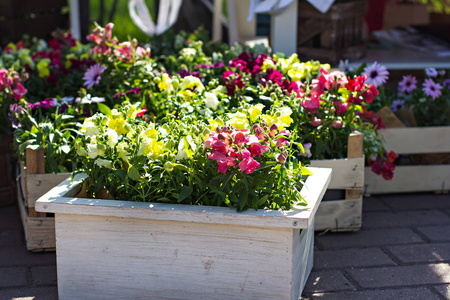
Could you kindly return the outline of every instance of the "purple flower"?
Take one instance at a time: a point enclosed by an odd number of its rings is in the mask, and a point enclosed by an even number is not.
[[[391,107],[392,112],[396,112],[397,111],[404,106],[405,101],[404,100],[396,99],[398,100],[393,100],[390,107]]]
[[[406,75],[408,76],[403,76],[403,80],[400,82],[399,83],[399,88],[402,93],[410,93],[417,88],[417,80],[414,76],[410,75]]]
[[[181,78],[183,78],[187,76],[194,76],[200,78],[202,78],[198,75],[201,73],[197,71],[194,71],[192,72],[186,69],[182,69],[182,70],[177,73],[179,74]]]
[[[98,84],[100,81],[101,77],[100,75],[108,68],[105,66],[101,65],[98,63],[94,65],[88,68],[88,69],[85,73],[82,79],[84,80],[84,84],[88,89],[92,88],[94,84]]]
[[[365,72],[361,73],[367,76],[365,83],[369,85],[373,84],[375,87],[379,87],[387,81],[389,77],[389,73],[386,67],[377,63],[378,62],[374,62],[373,64],[364,68],[364,71]]]
[[[443,86],[448,89],[450,89],[450,79],[447,79],[443,81]]]
[[[12,123],[13,127],[20,127],[21,124],[20,123],[18,119],[18,115],[24,110],[26,110],[21,105],[15,104],[11,104],[10,107],[10,113],[9,111],[8,116],[9,119]]]
[[[431,96],[433,99],[433,100],[437,98],[441,95],[441,92],[442,86],[437,83],[435,83],[432,79],[428,78],[429,79],[425,79],[425,81],[423,84],[423,91],[427,96]]]
[[[427,68],[426,67],[425,72],[428,77],[436,77],[438,74],[437,70],[434,68],[433,68],[429,67],[431,68]]]
[[[54,102],[53,98],[47,98],[39,102],[33,103],[28,103],[29,107],[33,110],[38,108],[41,107],[45,109],[47,109],[51,107],[55,106],[55,102]]]

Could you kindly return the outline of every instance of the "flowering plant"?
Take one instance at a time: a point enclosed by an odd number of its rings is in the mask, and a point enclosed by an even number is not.
[[[169,117],[157,124],[145,122],[137,116],[140,110],[137,105],[125,104],[104,113],[99,113],[85,120],[76,144],[77,153],[83,166],[80,170],[89,175],[85,190],[92,196],[99,196],[105,189],[112,198],[127,200],[164,202],[202,205],[216,205],[227,206],[242,210],[253,208],[289,209],[294,203],[305,204],[299,193],[302,175],[309,174],[292,155],[293,149],[289,140],[291,136],[288,131],[280,129],[276,124],[278,119],[276,111],[269,115],[253,112],[254,108],[246,111],[239,112],[205,122],[187,116],[180,118]]]
[[[11,124],[8,120],[10,119],[10,105],[13,105],[23,97],[27,92],[22,83],[23,83],[24,78],[20,76],[17,72],[12,69],[8,69],[0,68],[0,114],[1,112],[0,131],[2,133],[10,133],[11,128]]]

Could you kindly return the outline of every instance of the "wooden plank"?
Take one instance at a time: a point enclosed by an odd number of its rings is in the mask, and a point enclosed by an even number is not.
[[[360,132],[354,132],[349,135],[348,140],[348,146],[347,157],[350,158],[355,158],[362,157],[364,156],[363,141],[363,134]],[[362,189],[358,188],[360,189],[346,189],[346,193],[345,198],[348,199],[358,199],[362,194]],[[362,179],[364,182],[364,175],[363,173]]]
[[[315,231],[324,231],[326,230],[339,232],[340,231],[355,231],[360,229],[362,220],[362,204],[363,199],[361,195],[358,199],[351,199],[327,201],[323,201],[320,206],[315,218]]]
[[[310,165],[313,167],[326,168],[331,168],[333,172],[332,178],[329,187],[331,189],[353,189],[362,188],[364,185],[364,158],[360,157],[360,158],[337,159],[331,160],[313,160]]]
[[[437,127],[392,128],[381,130],[379,130],[379,133],[384,136],[385,142],[385,148],[400,154],[438,153],[445,152],[450,152],[450,126],[435,126]]]
[[[72,175],[69,173],[59,173],[57,174],[27,174],[25,178],[26,178],[27,194],[27,203],[29,208],[35,207],[35,202],[42,196],[60,183]]]
[[[295,228],[308,228],[311,224],[310,220],[315,214],[331,179],[331,169],[323,168],[309,168],[313,173],[307,179],[300,193],[308,201],[308,206],[294,206],[290,211],[266,210],[249,210],[241,212],[226,207],[204,206],[185,205],[144,202],[138,202],[114,200],[89,199],[66,197],[67,192],[79,186],[85,175],[80,174],[75,177],[73,181],[69,178],[51,190],[36,202],[36,210],[42,212],[48,212],[85,215],[95,215],[162,220],[227,224],[250,226]]]
[[[26,235],[27,249],[34,252],[49,251],[55,251],[56,247],[55,230],[55,219],[52,217],[45,217],[43,218],[39,217],[35,218],[31,217],[26,218],[26,229],[27,227]]]
[[[299,229],[250,227],[227,224],[211,224],[162,220],[135,219],[82,215],[56,214],[58,287],[60,299],[148,299],[148,295],[155,299],[299,299],[298,289],[292,280],[294,253],[302,254],[302,251],[294,251],[297,247],[306,248],[306,244],[296,243],[299,239],[292,239],[293,235],[299,234]],[[297,290],[293,297],[291,293],[292,288]],[[301,270],[310,265],[301,264]],[[313,242],[312,235],[308,242]]]
[[[445,193],[450,190],[450,165],[426,165],[410,166],[397,166],[394,172],[394,176],[392,180],[385,180],[380,176],[372,172],[371,167],[366,167],[365,172],[366,180],[365,195],[410,192],[436,192]]]
[[[41,174],[45,173],[45,157],[43,147],[37,150],[33,150],[29,148],[25,148],[26,162],[26,168],[27,172],[25,176],[33,174]],[[25,201],[28,208],[28,214],[33,217],[45,217],[45,213],[36,212],[33,207],[35,205],[31,205],[28,201],[28,194],[25,195],[26,199]],[[27,192],[31,192],[34,188],[28,188],[26,181],[25,183]]]

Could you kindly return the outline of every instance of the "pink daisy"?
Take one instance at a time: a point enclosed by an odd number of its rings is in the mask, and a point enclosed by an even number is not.
[[[364,72],[362,74],[366,75],[367,77],[365,83],[369,85],[373,84],[375,87],[379,87],[387,81],[389,77],[389,73],[386,67],[377,63],[378,62],[374,62],[373,64],[364,68]]]
[[[403,76],[403,80],[400,82],[399,83],[399,88],[402,93],[410,93],[417,88],[417,80],[414,76],[410,75],[406,75],[408,76]]]
[[[431,79],[425,79],[425,81],[423,84],[423,91],[427,96],[431,96],[433,99],[433,100],[437,98],[441,95],[441,91],[442,87],[440,84],[436,83]]]
[[[92,88],[94,84],[98,84],[100,81],[101,77],[100,75],[108,68],[105,66],[101,65],[98,63],[96,64],[91,66],[85,73],[82,79],[84,80],[84,84],[88,89]]]

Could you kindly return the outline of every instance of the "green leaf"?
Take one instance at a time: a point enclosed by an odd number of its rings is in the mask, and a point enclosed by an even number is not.
[[[102,103],[97,103],[99,111],[105,115],[109,117],[112,115],[111,110],[108,106]]]
[[[130,165],[128,169],[127,175],[133,180],[138,181],[140,180],[140,174],[136,168],[137,167],[135,167],[131,165]]]
[[[189,197],[192,193],[193,189],[191,187],[187,186],[183,186],[180,192],[178,199],[179,204],[181,202],[185,199]]]
[[[313,172],[306,168],[302,168],[300,172],[300,173],[302,176],[307,175],[312,175],[313,173]]]

